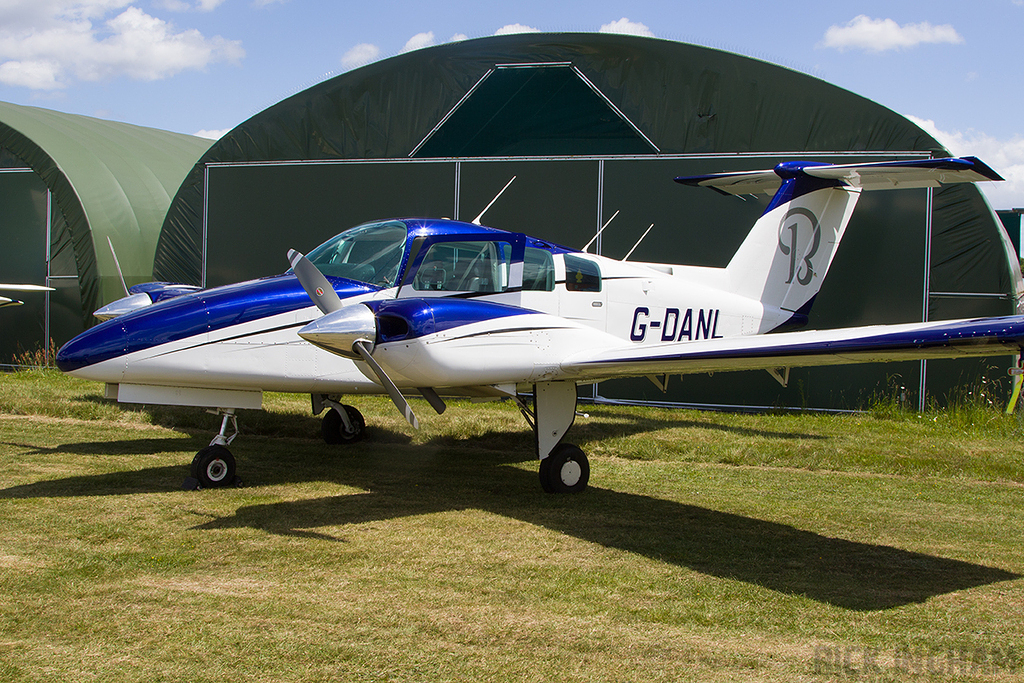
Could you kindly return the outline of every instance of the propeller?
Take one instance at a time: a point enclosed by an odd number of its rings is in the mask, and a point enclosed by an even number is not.
[[[414,429],[419,429],[419,423],[410,405],[398,388],[378,363],[372,357],[370,351],[370,344],[364,340],[359,340],[353,343],[353,348],[372,369],[395,405]]]
[[[369,366],[399,411],[414,429],[419,429],[419,423],[408,401],[382,367],[371,355],[376,337],[376,320],[372,310],[362,304],[344,305],[327,279],[306,256],[294,250],[289,250],[288,259],[297,278],[312,301],[325,315],[300,330],[299,335],[308,341],[345,357],[362,360]],[[320,338],[329,327],[331,336],[331,345],[325,345]],[[338,344],[339,334],[343,335],[343,343]]]
[[[316,267],[312,262],[301,253],[295,250],[289,250],[287,256],[293,271],[306,292],[315,305],[325,314],[341,309],[343,305],[342,301],[326,278]]]

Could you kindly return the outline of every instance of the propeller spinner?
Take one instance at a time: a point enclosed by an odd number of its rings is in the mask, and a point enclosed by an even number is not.
[[[409,403],[393,381],[371,355],[376,337],[376,321],[373,311],[363,304],[345,305],[326,278],[307,257],[294,250],[289,250],[288,255],[293,271],[309,297],[325,315],[302,328],[298,333],[302,338],[317,346],[341,356],[364,361],[371,369],[399,411],[415,429],[419,429],[419,423]]]

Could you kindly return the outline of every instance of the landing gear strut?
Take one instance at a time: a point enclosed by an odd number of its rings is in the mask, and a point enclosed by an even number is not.
[[[540,460],[539,476],[543,491],[550,493],[579,493],[587,487],[590,471],[589,462],[584,452],[575,445],[561,442],[562,438],[575,421],[577,396],[575,382],[558,381],[539,383],[534,386],[534,411],[533,415],[521,402],[520,407],[528,421],[534,429],[538,456]]]
[[[190,472],[191,476],[185,479],[182,488],[188,490],[194,490],[202,488],[214,488],[232,486],[239,487],[242,483],[240,478],[236,476],[236,465],[234,457],[227,448],[238,434],[237,421],[234,409],[228,408],[209,412],[220,415],[222,418],[220,430],[208,446],[200,450],[193,459]],[[232,432],[228,435],[229,425]]]

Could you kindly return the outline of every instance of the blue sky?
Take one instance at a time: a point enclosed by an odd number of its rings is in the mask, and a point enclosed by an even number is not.
[[[441,3],[382,0],[362,2],[303,0],[0,0],[0,100],[117,120],[186,133],[216,136],[287,96],[356,65],[420,47],[511,30],[572,31],[614,30],[703,45],[762,59],[813,75],[876,101],[919,122],[956,153],[978,155],[1010,181],[984,188],[995,208],[1024,207],[1024,64],[1018,46],[1024,27],[1024,0],[862,2],[858,3],[706,1],[592,0],[584,3],[525,0],[505,4],[451,0]]]

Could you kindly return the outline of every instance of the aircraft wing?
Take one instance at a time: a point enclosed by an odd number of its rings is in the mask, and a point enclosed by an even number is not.
[[[808,162],[784,162],[770,170],[719,173],[707,175],[676,177],[675,181],[689,186],[707,187],[721,193],[734,195],[763,194],[773,195],[780,187],[784,179],[799,174],[834,181],[852,187],[870,190],[927,188],[953,183],[1003,180],[996,172],[975,157],[924,159],[903,161],[837,165]]]
[[[579,352],[565,359],[560,365],[565,377],[584,380],[655,374],[686,374],[721,371],[847,364],[931,358],[949,358],[1018,354],[1024,344],[1024,315],[992,318],[871,326],[822,331],[806,331],[713,339],[652,346],[626,345],[616,348]]]
[[[0,283],[0,291],[30,292],[45,291],[54,291],[53,288],[39,285],[19,284],[6,284]],[[24,302],[6,297],[0,295],[0,308],[5,307],[9,307],[23,305]]]

